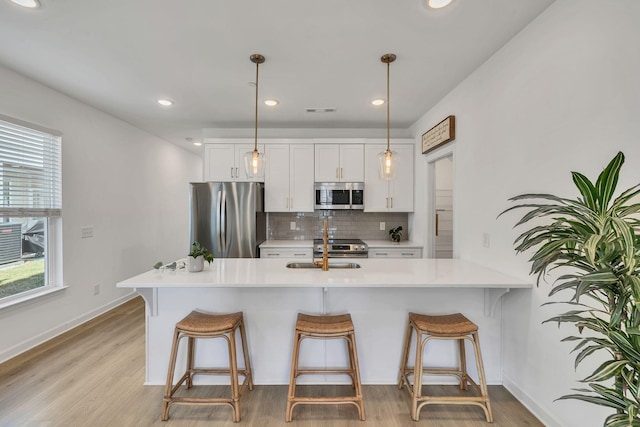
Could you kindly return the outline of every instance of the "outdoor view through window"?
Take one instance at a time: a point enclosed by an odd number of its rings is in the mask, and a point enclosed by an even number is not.
[[[61,212],[60,181],[60,137],[28,126],[16,121],[6,121],[0,116],[0,300],[22,293],[48,286],[50,255],[48,249],[48,237],[52,222],[58,220]]]

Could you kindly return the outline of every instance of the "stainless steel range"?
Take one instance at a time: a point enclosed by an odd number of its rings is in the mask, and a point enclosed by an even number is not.
[[[368,245],[359,239],[329,239],[327,247],[328,251],[328,258],[368,258]],[[314,259],[321,259],[323,255],[323,239],[314,239],[313,254]]]

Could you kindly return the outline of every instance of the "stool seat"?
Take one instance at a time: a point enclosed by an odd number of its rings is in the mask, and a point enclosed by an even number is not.
[[[478,333],[478,326],[461,314],[432,315],[409,313],[409,317],[399,375],[398,388],[406,387],[411,397],[411,418],[416,422],[419,418],[420,411],[424,405],[434,404],[475,405],[481,407],[485,415],[487,422],[492,422],[493,418],[483,366]],[[433,340],[452,340],[457,341],[459,363],[457,368],[443,367],[425,367],[423,359],[427,343]],[[478,395],[435,396],[422,394],[422,382],[424,374],[454,376],[458,378],[460,389],[466,390],[470,384],[476,391]],[[473,347],[479,380],[477,383],[470,377],[467,371],[466,360],[465,341],[470,341]],[[415,362],[413,367],[409,367],[409,353],[411,345],[411,337],[415,331],[416,336],[415,355]],[[413,376],[413,384],[409,381]]]
[[[176,328],[183,332],[190,332],[200,334],[218,333],[235,329],[241,321],[243,316],[242,312],[227,314],[210,314],[197,311],[192,311],[192,312],[176,324]]]
[[[458,313],[447,315],[428,315],[413,313],[409,313],[409,319],[416,327],[424,332],[434,336],[441,336],[445,337],[463,335],[469,334],[477,331],[478,327],[463,315]]]
[[[298,405],[318,404],[323,405],[332,404],[330,405],[340,404],[353,405],[357,408],[360,420],[365,420],[365,416],[362,389],[356,348],[354,326],[350,314],[334,315],[311,315],[299,313],[297,317],[291,368],[286,415],[285,422],[291,422],[294,408]],[[345,339],[348,356],[348,368],[302,368],[298,366],[301,342],[306,338],[317,339]],[[296,393],[296,380],[298,376],[310,374],[321,375],[333,374],[346,375],[350,377],[355,393],[349,396],[321,397],[302,397]]]
[[[297,317],[296,329],[302,332],[317,334],[324,334],[345,333],[355,330],[350,315],[351,314],[318,316],[299,313]]]
[[[169,417],[171,405],[227,405],[233,410],[233,422],[240,422],[240,399],[246,388],[253,390],[253,381],[242,312],[223,314],[212,314],[196,311],[192,312],[176,323],[163,401],[161,419],[165,422]],[[224,375],[230,377],[231,397],[214,397],[174,396],[184,382],[189,390],[193,385],[193,379],[194,375]],[[226,340],[230,366],[221,368],[204,368],[195,366],[195,339],[222,339]],[[187,337],[187,345],[186,370],[174,386],[174,376],[179,346],[181,339]],[[244,368],[238,368],[236,345],[236,331],[240,331],[241,349],[244,360]],[[241,384],[239,376],[245,377]]]

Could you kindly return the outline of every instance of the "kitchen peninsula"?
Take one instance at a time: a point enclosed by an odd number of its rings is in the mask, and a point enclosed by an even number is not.
[[[287,384],[295,319],[298,312],[334,314],[348,312],[352,315],[356,330],[363,384],[394,384],[396,379],[408,311],[439,314],[461,312],[479,325],[488,383],[501,383],[501,297],[512,289],[531,288],[532,284],[464,260],[452,259],[362,259],[357,261],[361,268],[331,270],[325,273],[319,269],[292,269],[285,267],[292,259],[236,259],[217,259],[202,272],[190,273],[183,270],[152,270],[118,283],[119,288],[130,288],[141,294],[146,302],[146,384],[164,385],[174,324],[194,309],[213,312],[244,311],[256,384]],[[301,357],[310,366],[330,366],[345,363],[343,343],[310,341]],[[202,343],[197,353],[197,362],[221,366],[227,363],[223,340]],[[453,360],[453,348],[442,342],[432,343],[434,362]],[[206,378],[206,380],[224,382],[224,378]],[[184,354],[178,362],[183,363]]]

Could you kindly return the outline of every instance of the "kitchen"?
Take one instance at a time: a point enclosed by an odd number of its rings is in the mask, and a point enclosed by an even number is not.
[[[639,111],[635,81],[640,65],[633,44],[638,30],[632,24],[639,14],[633,2],[615,1],[605,7],[598,2],[556,1],[456,87],[443,93],[435,106],[419,109],[421,115],[395,136],[418,140],[422,134],[451,113],[457,117],[457,137],[454,143],[456,192],[455,255],[528,281],[526,256],[515,257],[512,244],[517,232],[512,230],[513,218],[496,219],[509,197],[527,191],[556,191],[571,194],[569,170],[582,170],[592,177],[619,148],[627,154],[630,166],[622,180],[633,185],[638,132],[634,119]],[[159,138],[32,80],[39,76],[15,72],[21,68],[2,55],[0,73],[1,113],[64,131],[65,150],[63,154],[64,174],[64,282],[69,288],[37,302],[1,312],[3,349],[21,352],[128,299],[129,292],[114,288],[115,283],[149,269],[156,261],[185,257],[184,230],[188,229],[186,182],[202,180],[203,157]],[[574,371],[570,347],[559,342],[567,332],[541,323],[552,311],[540,305],[547,301],[548,286],[543,284],[529,292],[511,292],[503,302],[502,383],[547,425],[568,426],[592,425],[608,411],[571,401],[552,402],[574,386],[583,373]],[[383,138],[384,117],[380,114],[376,132],[333,129],[264,130],[264,138]],[[426,245],[429,225],[422,216],[430,209],[424,191],[415,191],[414,214],[407,215],[410,240]],[[414,188],[421,189],[428,180],[427,160],[421,153],[415,153]],[[204,129],[202,138],[251,138],[248,131]],[[379,44],[369,69],[385,87],[378,55],[394,49]],[[77,229],[90,224],[96,229],[94,239],[80,239]],[[27,28],[26,17],[15,18],[4,3],[2,13]],[[263,82],[266,90],[269,70],[278,62],[268,57]],[[78,79],[91,68],[74,63]],[[393,110],[404,100],[392,88]],[[248,68],[247,55],[255,51],[250,47],[240,56]],[[483,247],[483,233],[490,234],[490,247]],[[101,295],[93,296],[93,285],[101,284]],[[17,25],[3,20],[2,32]],[[398,52],[397,69],[407,56]],[[238,68],[237,73],[250,74],[252,69]],[[546,366],[564,366],[551,371]],[[401,74],[393,68],[392,78]],[[185,74],[196,72],[190,67]]]

